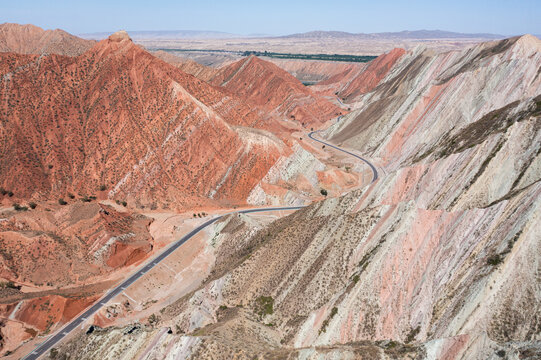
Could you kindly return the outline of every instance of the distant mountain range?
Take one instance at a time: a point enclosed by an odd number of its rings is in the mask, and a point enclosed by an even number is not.
[[[503,35],[484,33],[476,33],[472,34],[468,33],[461,33],[438,30],[417,30],[415,31],[387,32],[379,33],[354,33],[335,31],[314,31],[281,36],[278,38],[303,38],[307,39],[311,38],[315,39],[322,38],[341,38],[374,39],[408,39],[412,40],[433,39],[454,39],[458,38],[463,39],[471,38],[476,39],[501,39],[506,37]]]
[[[503,35],[484,33],[461,33],[438,30],[424,30],[393,32],[373,33],[353,33],[337,31],[315,31],[279,36],[260,34],[242,35],[216,31],[180,30],[169,30],[165,31],[128,31],[131,37],[135,40],[161,40],[184,39],[213,39],[236,38],[277,38],[332,39],[348,38],[363,39],[407,39],[412,40],[435,39],[501,39],[507,37]],[[99,40],[107,38],[112,32],[95,32],[97,33],[80,34],[79,36],[85,39],[92,39]]]

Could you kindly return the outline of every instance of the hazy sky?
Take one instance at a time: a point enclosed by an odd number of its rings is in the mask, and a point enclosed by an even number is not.
[[[268,34],[286,34],[316,30],[333,30],[353,32],[377,32],[428,29],[437,29],[461,32],[482,32],[509,35],[528,33],[541,34],[541,0],[371,0],[367,1],[337,0],[275,0],[271,1],[251,0],[214,1],[208,0],[175,1],[171,0],[125,0],[121,1],[107,0],[50,0],[0,0],[0,22],[32,23],[47,29],[60,28],[75,34],[92,32],[115,31],[119,29],[134,30],[212,30],[243,34],[263,33]]]

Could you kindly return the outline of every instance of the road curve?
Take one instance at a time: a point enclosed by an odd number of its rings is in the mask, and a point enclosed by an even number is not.
[[[77,317],[67,324],[58,332],[36,347],[33,351],[23,358],[25,360],[33,360],[38,358],[53,347],[72,331],[85,322],[90,317],[104,306],[109,301],[124,291],[132,284],[157,265],[187,241],[203,229],[226,216],[235,213],[251,213],[271,211],[292,210],[297,210],[306,206],[291,206],[289,207],[276,207],[249,209],[230,212],[213,218],[207,221],[196,228],[174,243],[132,275],[107,293],[89,308]],[[308,135],[311,139],[345,153],[363,161],[372,169],[373,175],[372,183],[379,177],[376,168],[367,160],[355,154],[318,139],[313,136],[317,131],[312,131]]]
[[[376,168],[372,163],[360,156],[346,150],[340,148],[332,144],[323,141],[318,139],[313,136],[316,133],[322,131],[320,130],[316,130],[318,131],[313,131],[308,134],[308,137],[318,142],[335,149],[345,153],[358,159],[362,161],[368,165],[371,169],[373,174],[372,182],[376,181],[378,178],[378,173]]]

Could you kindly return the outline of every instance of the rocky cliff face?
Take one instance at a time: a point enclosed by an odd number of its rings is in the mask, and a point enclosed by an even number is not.
[[[0,24],[0,52],[12,52],[24,54],[54,54],[72,56],[77,56],[88,50],[95,45],[95,41],[82,39],[72,35],[62,30],[44,30],[39,27],[32,25],[23,25],[8,23]]]
[[[16,55],[8,53],[1,54],[3,79],[0,94],[1,113],[0,146],[1,161],[0,178],[2,187],[14,192],[16,197],[65,197],[68,191],[85,196],[91,195],[101,188],[107,190],[109,197],[151,207],[220,204],[221,199],[242,203],[252,188],[266,173],[284,147],[282,142],[267,133],[236,128],[260,122],[257,113],[237,98],[184,73],[147,53],[121,34],[103,41],[79,57]]]
[[[82,335],[59,348],[61,353],[82,354],[86,357],[112,358],[110,349],[115,348],[115,358],[232,358],[254,357],[314,359],[353,358],[394,359],[537,359],[541,354],[541,293],[540,264],[541,166],[540,40],[527,36],[479,45],[467,51],[433,55],[419,50],[404,54],[374,90],[358,98],[353,112],[326,132],[331,140],[365,152],[380,162],[380,177],[375,183],[341,197],[323,200],[263,228],[255,228],[244,217],[230,216],[211,228],[216,258],[208,279],[194,292],[163,308],[153,319],[144,325],[122,329],[104,329],[90,336]]]

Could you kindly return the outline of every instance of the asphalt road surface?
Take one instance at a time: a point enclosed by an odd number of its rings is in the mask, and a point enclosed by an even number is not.
[[[144,266],[119,285],[112,289],[83,313],[74,319],[55,334],[39,345],[23,359],[28,360],[32,360],[37,359],[47,351],[52,348],[71,332],[81,325],[95,313],[107,304],[107,302],[125,290],[132,284],[153,268],[187,241],[203,229],[227,215],[234,213],[251,213],[271,211],[292,210],[297,210],[305,206],[293,206],[291,207],[277,207],[250,209],[231,212],[211,219],[202,224],[183,237],[152,260],[144,265]],[[314,131],[307,134],[311,139],[345,153],[363,161],[372,169],[373,175],[373,183],[378,177],[377,169],[367,160],[355,154],[323,141],[312,137],[318,131]]]
[[[313,135],[322,130],[317,130],[319,131],[313,131],[308,134],[308,135],[311,139],[340,151],[345,153],[358,159],[364,162],[371,168],[373,175],[373,177],[372,182],[376,181],[378,177],[378,173],[376,167],[371,163],[367,160],[360,156],[346,150],[340,148],[336,146],[315,138]]]

